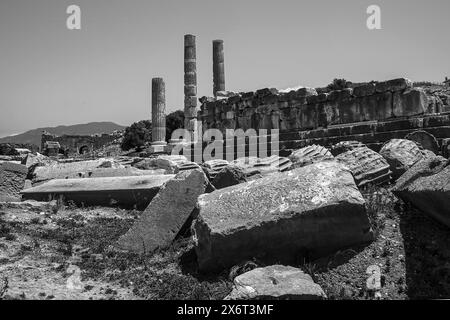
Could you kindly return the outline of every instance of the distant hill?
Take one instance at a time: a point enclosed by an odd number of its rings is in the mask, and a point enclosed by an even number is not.
[[[46,131],[52,134],[59,135],[88,135],[105,133],[109,134],[116,130],[122,130],[126,127],[110,122],[92,122],[92,123],[72,125],[68,126],[63,126],[40,128],[31,130],[21,134],[0,138],[0,143],[9,143],[32,144],[40,147],[42,131]]]

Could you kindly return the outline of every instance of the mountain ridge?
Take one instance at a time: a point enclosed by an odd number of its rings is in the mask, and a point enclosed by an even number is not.
[[[101,133],[109,134],[117,130],[121,130],[125,129],[125,126],[119,125],[113,122],[90,122],[90,123],[70,125],[61,125],[53,127],[45,127],[33,129],[20,134],[9,136],[4,137],[0,138],[0,143],[7,143],[30,144],[40,146],[41,140],[42,131],[46,131],[52,134],[57,135],[82,135],[103,134]]]

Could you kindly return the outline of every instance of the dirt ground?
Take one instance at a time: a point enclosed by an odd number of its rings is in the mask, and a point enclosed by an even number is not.
[[[120,235],[124,234],[141,212],[111,208],[82,208],[60,205],[57,210],[40,212],[29,209],[0,209],[0,299],[167,299],[223,299],[231,290],[233,277],[263,264],[251,261],[224,271],[222,274],[208,277],[197,274],[192,240],[188,234],[181,235],[170,248],[151,254],[137,255],[119,251],[112,246]],[[377,239],[370,244],[341,251],[332,256],[315,261],[306,261],[298,266],[311,275],[316,282],[320,284],[330,299],[421,299],[450,298],[450,230],[418,211],[404,204],[393,196],[388,189],[370,189],[365,192],[369,214]],[[368,278],[367,267],[378,265],[381,271],[381,291],[376,295],[365,286]]]

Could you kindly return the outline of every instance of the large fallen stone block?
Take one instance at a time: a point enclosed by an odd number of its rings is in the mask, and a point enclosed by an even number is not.
[[[20,191],[24,188],[26,177],[28,173],[28,170],[26,166],[20,164],[8,162],[0,163],[0,201],[15,201],[20,200]]]
[[[432,158],[428,158],[420,161],[413,166],[404,174],[399,178],[393,190],[394,194],[403,200],[412,204],[420,210],[446,225],[450,228],[450,160],[439,156]]]
[[[293,163],[287,158],[272,155],[272,156],[264,158],[251,157],[247,157],[239,158],[233,161],[232,164],[240,167],[245,173],[248,178],[250,178],[253,176],[264,176],[269,175],[273,173],[286,171],[290,169]]]
[[[81,172],[78,174],[78,178],[90,178],[113,177],[117,177],[138,176],[161,175],[166,174],[165,170],[161,169],[146,170],[142,170],[132,167],[126,167],[124,168],[98,168],[85,172]]]
[[[43,166],[56,164],[57,162],[46,156],[39,153],[35,154],[29,153],[22,160],[22,164],[26,166],[28,168],[35,166]]]
[[[246,175],[242,168],[234,165],[228,165],[217,174],[211,183],[216,189],[220,189],[235,185],[240,183],[247,182]]]
[[[409,140],[403,139],[393,139],[389,141],[381,148],[380,153],[387,161],[389,163],[392,173],[394,179],[396,179],[404,173],[411,167],[420,160],[423,159],[423,154],[420,149],[418,145],[414,142]]]
[[[405,139],[413,141],[420,146],[426,150],[432,151],[432,152],[436,154],[440,151],[440,148],[439,143],[435,136],[425,131],[421,130],[417,130],[413,132],[412,132],[407,135],[406,135]]]
[[[370,185],[378,185],[388,183],[391,178],[391,173],[389,164],[381,155],[366,147],[359,147],[340,154],[335,158],[340,162],[347,166],[352,173],[358,187],[361,188]]]
[[[217,160],[210,160],[203,163],[202,166],[203,169],[207,175],[207,176],[211,181],[216,177],[219,172],[230,164],[227,160],[215,159]]]
[[[46,201],[63,197],[64,200],[71,200],[78,204],[93,205],[100,205],[109,206],[114,205],[130,207],[145,208],[157,193],[163,184],[173,178],[175,175],[153,175],[149,176],[113,177],[101,178],[79,179],[55,179],[41,185],[21,191],[24,199],[30,199],[40,201]]]
[[[153,251],[158,248],[164,248],[170,245],[179,232],[189,219],[197,203],[198,196],[204,193],[208,182],[206,177],[202,170],[198,169],[196,170],[184,171],[179,173],[172,179],[166,182],[159,192],[153,199],[142,215],[134,224],[128,232],[119,239],[117,246],[122,249],[132,251],[138,253],[148,253]]]
[[[49,165],[36,167],[33,172],[33,185],[39,184],[50,180],[57,179],[72,179],[79,178],[83,176],[89,176],[89,172],[91,172],[96,169],[103,168],[123,168],[123,166],[111,160],[103,159],[97,159],[99,160],[80,161],[74,162],[60,163],[56,163]]]
[[[274,265],[266,267],[254,269],[238,276],[234,280],[234,284],[232,292],[224,299],[229,300],[261,300],[265,299],[276,300],[321,300],[327,298],[322,288],[314,282],[312,278],[301,270],[290,266]]]
[[[181,155],[161,155],[157,157],[150,159],[150,162],[152,166],[159,168],[164,169],[169,173],[177,173],[179,169],[179,166],[189,161],[187,159],[185,156]]]
[[[312,258],[331,253],[339,249],[372,240],[372,234],[365,208],[365,201],[356,186],[350,171],[344,166],[334,161],[324,161],[290,171],[272,175],[200,196],[198,201],[199,213],[192,226],[199,268],[203,271],[217,271],[256,257],[263,261],[272,262],[291,263],[305,256]]]
[[[367,146],[358,141],[342,141],[338,143],[334,145],[333,145],[330,151],[331,152],[333,156],[337,156],[348,151],[354,150],[354,149]]]
[[[334,157],[327,148],[317,145],[312,145],[301,149],[293,151],[289,158],[293,164],[292,168],[302,167],[307,165],[325,160],[329,160],[334,158]]]

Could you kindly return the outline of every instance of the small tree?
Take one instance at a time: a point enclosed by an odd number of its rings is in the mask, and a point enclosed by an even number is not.
[[[184,122],[185,116],[184,118],[184,113],[182,110],[178,110],[171,113],[166,116],[166,138],[167,140],[171,139],[171,135],[175,130],[180,128],[184,128]]]
[[[333,90],[342,90],[346,88],[350,88],[352,84],[352,83],[344,79],[334,79],[332,83],[327,86],[328,89]]]
[[[152,126],[151,121],[147,120],[143,120],[133,124],[125,129],[125,132],[122,140],[121,147],[122,150],[127,151],[134,148],[138,151],[140,151],[147,141],[151,141],[151,136]]]

